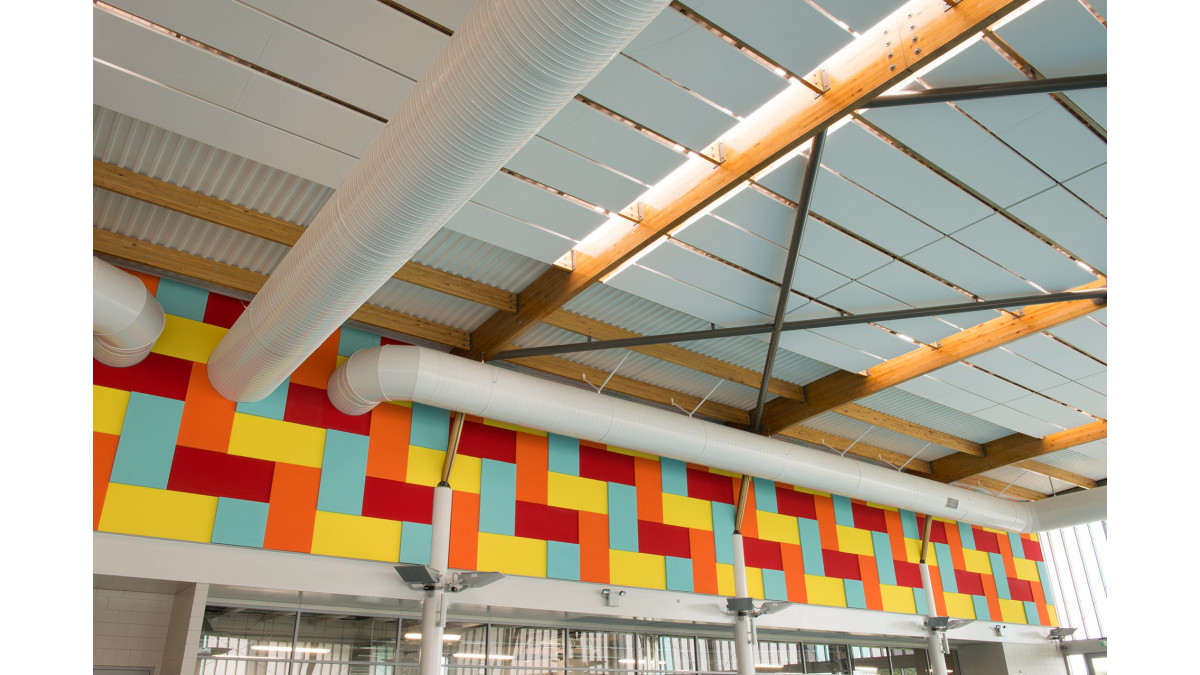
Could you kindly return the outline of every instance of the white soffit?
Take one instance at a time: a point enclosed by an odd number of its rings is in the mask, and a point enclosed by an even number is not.
[[[1080,199],[1062,187],[1055,187],[1034,196],[1012,207],[1009,212],[1103,274],[1107,269],[1107,220],[1096,212]]]
[[[723,29],[798,75],[805,75],[850,42],[853,37],[805,2],[779,2],[775,0],[696,0],[688,4],[696,11]]]
[[[655,184],[685,162],[684,156],[622,123],[578,101],[572,100],[539,131],[539,136],[588,158],[597,163],[612,168],[649,185]]]
[[[624,49],[624,53],[674,81],[744,118],[786,87],[787,82],[741,53],[720,38],[676,11],[667,8]]]

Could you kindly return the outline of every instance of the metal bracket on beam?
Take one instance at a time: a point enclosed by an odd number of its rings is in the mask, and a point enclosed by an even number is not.
[[[717,141],[700,152],[700,154],[706,157],[714,163],[714,167],[720,165],[726,161],[726,148],[723,141]]]
[[[637,201],[619,212],[620,215],[634,222],[640,223],[644,218],[644,205],[642,201]]]
[[[598,393],[601,393],[611,379],[632,352],[626,352],[625,355],[614,369],[608,376],[604,382],[598,388],[593,384],[591,383],[586,374],[582,374],[582,379]]]
[[[831,89],[829,72],[827,68],[822,67],[814,71],[804,78],[816,88],[816,96],[819,96]]]
[[[944,12],[952,8],[958,4],[961,0],[942,0],[946,6]]]
[[[679,409],[686,414],[689,418],[694,416],[695,412],[701,407],[724,381],[722,378],[710,391],[690,412],[677,404],[672,397],[670,400],[671,405]]]

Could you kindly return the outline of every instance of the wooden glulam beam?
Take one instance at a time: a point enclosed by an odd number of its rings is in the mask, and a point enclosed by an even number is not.
[[[187,278],[249,294],[257,294],[267,279],[265,275],[97,228],[93,229],[93,250],[116,259],[147,266]],[[466,347],[469,337],[465,331],[366,303],[351,316],[350,320],[396,333],[451,347]]]
[[[832,408],[832,412],[914,438],[975,456],[983,456],[983,445],[961,438],[859,405],[851,403]]]
[[[945,483],[964,480],[990,470],[1007,466],[1026,460],[1107,437],[1107,421],[1102,420],[1059,432],[1040,438],[1019,434],[1015,434],[984,444],[986,457],[973,457],[960,454],[951,455],[931,462],[933,480]]]
[[[650,345],[629,348],[633,351],[743,385],[756,388],[760,386],[762,376],[758,372],[672,345]],[[598,340],[607,340],[640,337],[640,334],[575,313],[560,309],[547,316],[544,323]],[[772,394],[803,401],[803,387],[772,377],[769,390]]]
[[[969,488],[982,488],[988,492],[1003,497],[1014,497],[1021,500],[1034,501],[1045,499],[1048,495],[1016,485],[1010,485],[1004,482],[994,479],[981,476],[976,476],[959,482]]]
[[[856,456],[875,461],[885,461],[896,467],[904,466],[907,473],[929,474],[931,470],[930,462],[918,459],[914,459],[896,452],[846,438],[801,426],[795,426],[777,434],[783,437],[826,446],[838,452]]]
[[[126,169],[93,159],[93,181],[97,187],[237,231],[287,246],[294,246],[306,229],[302,226]],[[410,261],[393,275],[395,279],[511,313],[516,311],[516,294],[431,267]]]
[[[831,57],[822,67],[831,87],[818,96],[806,85],[791,86],[722,136],[726,160],[715,166],[708,159],[691,158],[641,197],[642,220],[627,227],[614,228],[589,251],[576,252],[577,269],[565,275],[552,271],[538,278],[520,294],[520,309],[515,315],[496,313],[472,333],[472,348],[455,353],[474,359],[486,359],[568,302],[707,206],[820,131],[1023,4],[1025,0],[963,0],[948,8],[943,0],[912,0]],[[819,70],[804,79],[820,78]]]
[[[1098,484],[1095,480],[1031,459],[1013,463],[1013,467],[1026,470],[1033,473],[1052,478],[1087,489],[1097,488]]]
[[[944,338],[938,347],[924,346],[870,368],[866,375],[842,371],[827,376],[805,387],[809,400],[800,402],[777,398],[767,405],[763,417],[763,423],[773,434],[822,413],[866,397],[928,373],[1021,338],[1046,330],[1104,308],[1107,304],[1085,299],[1076,301],[1027,306],[1015,315],[1006,313],[994,319]],[[1097,288],[1108,285],[1105,279],[1078,287],[1079,290]]]
[[[581,377],[585,375],[596,387],[608,380],[605,390],[664,405],[675,404],[690,411],[698,405],[703,398],[673,391],[619,375],[613,375],[609,378],[610,373],[561,358],[550,356],[536,356],[513,359],[511,363],[544,373],[587,384]],[[744,426],[748,424],[749,416],[748,411],[711,401],[703,402],[695,414],[736,425]]]

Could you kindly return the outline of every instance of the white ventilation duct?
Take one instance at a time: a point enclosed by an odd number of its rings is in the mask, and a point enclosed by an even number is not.
[[[127,367],[141,362],[149,353],[165,326],[165,317],[162,307],[145,286],[141,280],[94,256],[93,277],[93,357],[102,364],[114,367]]]
[[[419,347],[388,346],[357,351],[330,376],[328,394],[335,407],[346,414],[363,414],[385,400],[415,401],[432,406],[647,453],[977,525],[1015,532],[1034,532],[1066,526],[1062,521],[1089,522],[1106,519],[1106,487],[1031,503],[1014,502],[692,418]],[[1056,509],[1061,503],[1070,507],[1063,512]]]
[[[516,152],[666,6],[669,0],[481,0],[318,215],[213,353],[208,363],[210,380],[218,392],[232,401],[256,401],[268,395],[432,236]]]

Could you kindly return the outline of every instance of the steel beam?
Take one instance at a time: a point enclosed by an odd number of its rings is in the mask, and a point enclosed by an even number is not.
[[[1090,75],[974,85],[917,90],[879,96],[861,107],[869,109],[939,102],[949,102],[1040,93],[1050,93],[1107,87],[1107,74]]]

